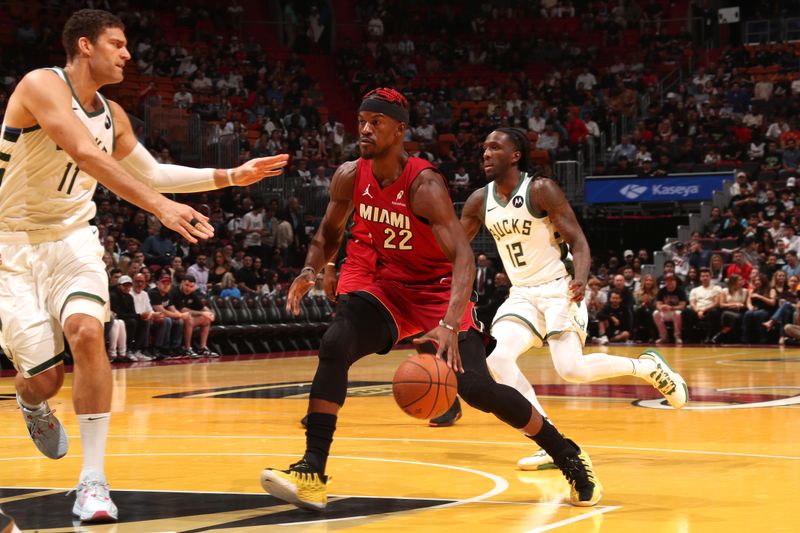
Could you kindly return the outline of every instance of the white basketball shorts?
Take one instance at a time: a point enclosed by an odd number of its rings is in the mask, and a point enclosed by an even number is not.
[[[109,319],[108,279],[102,259],[104,250],[98,239],[96,227],[86,225],[67,231],[36,232],[35,237],[27,236],[24,232],[0,233],[0,344],[15,366],[26,377],[32,377],[62,362],[64,349],[63,326],[67,318],[73,314],[80,313],[95,317],[102,324]]]
[[[530,328],[534,335],[534,347],[541,347],[547,338],[566,331],[576,331],[584,344],[587,335],[588,315],[586,306],[583,301],[577,304],[571,302],[568,296],[568,286],[571,278],[567,277],[534,286],[511,287],[508,299],[499,308],[493,320],[493,324],[501,320],[511,320],[516,321]]]

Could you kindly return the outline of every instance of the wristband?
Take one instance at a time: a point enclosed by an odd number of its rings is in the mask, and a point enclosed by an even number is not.
[[[302,274],[307,271],[311,273],[316,277],[317,274],[316,269],[310,266],[306,266],[301,269],[301,274]]]
[[[230,168],[228,168],[226,172],[227,174],[228,184],[231,186],[235,185],[234,184],[232,174],[232,169]]]
[[[438,325],[447,329],[451,331],[452,332],[456,332],[456,328],[446,323],[441,318]]]
[[[337,265],[333,262],[329,262],[328,261],[327,266],[335,267]]]

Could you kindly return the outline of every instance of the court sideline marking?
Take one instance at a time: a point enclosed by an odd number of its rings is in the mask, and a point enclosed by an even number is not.
[[[800,456],[775,455],[717,451],[639,447],[603,445],[582,444],[583,447],[590,448],[629,451],[660,452],[686,454],[714,455],[751,458],[800,460]],[[527,446],[524,442],[431,439],[399,438],[359,437],[337,437],[336,440],[347,441],[372,441],[395,442],[485,445]],[[202,439],[206,440],[217,439],[245,439],[256,440],[260,439],[281,440],[304,440],[306,436],[254,436],[238,435],[232,436],[212,435],[208,436],[200,435],[109,435],[108,439]],[[31,456],[33,457],[0,458],[0,462],[19,459],[40,459],[44,456]],[[29,440],[30,436],[0,436],[0,439],[14,439]],[[78,435],[71,435],[69,439],[79,439]],[[266,454],[248,454],[252,455],[268,455]],[[116,454],[121,457],[127,454]],[[442,467],[451,468],[448,466],[442,465]],[[129,454],[133,457],[137,454]]]

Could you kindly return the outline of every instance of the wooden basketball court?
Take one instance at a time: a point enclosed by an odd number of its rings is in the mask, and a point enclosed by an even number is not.
[[[633,377],[581,386],[565,384],[555,373],[546,350],[533,351],[519,360],[557,426],[589,451],[605,490],[604,497],[596,508],[574,508],[567,503],[568,486],[558,471],[520,472],[514,467],[517,459],[534,451],[536,445],[492,417],[465,406],[464,418],[453,428],[433,428],[402,413],[391,398],[391,375],[408,350],[363,359],[352,369],[350,395],[341,414],[329,464],[331,501],[325,514],[312,514],[283,504],[261,491],[259,473],[265,466],[284,467],[297,459],[304,449],[304,434],[298,423],[305,410],[309,382],[315,367],[315,357],[243,358],[202,363],[138,364],[114,371],[115,390],[106,468],[120,515],[119,524],[87,527],[72,523],[70,511],[75,496],[64,494],[76,483],[81,461],[78,427],[70,401],[70,374],[61,394],[52,403],[70,433],[70,453],[58,462],[43,458],[31,444],[13,398],[13,377],[0,378],[0,503],[26,531],[186,532],[325,531],[399,531],[516,532],[539,531],[680,532],[799,531],[800,518],[792,502],[800,483],[800,349],[734,347],[665,348],[663,352],[689,382],[691,402],[682,412],[665,407],[655,390]],[[636,357],[640,350],[634,347],[613,347],[612,352]]]

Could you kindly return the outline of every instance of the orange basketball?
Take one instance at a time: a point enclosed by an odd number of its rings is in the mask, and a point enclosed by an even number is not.
[[[454,403],[457,393],[457,379],[455,373],[447,366],[445,361],[430,354],[415,354],[400,365],[395,372],[392,389],[395,400],[402,410],[414,418],[427,419],[435,418],[443,414]]]

